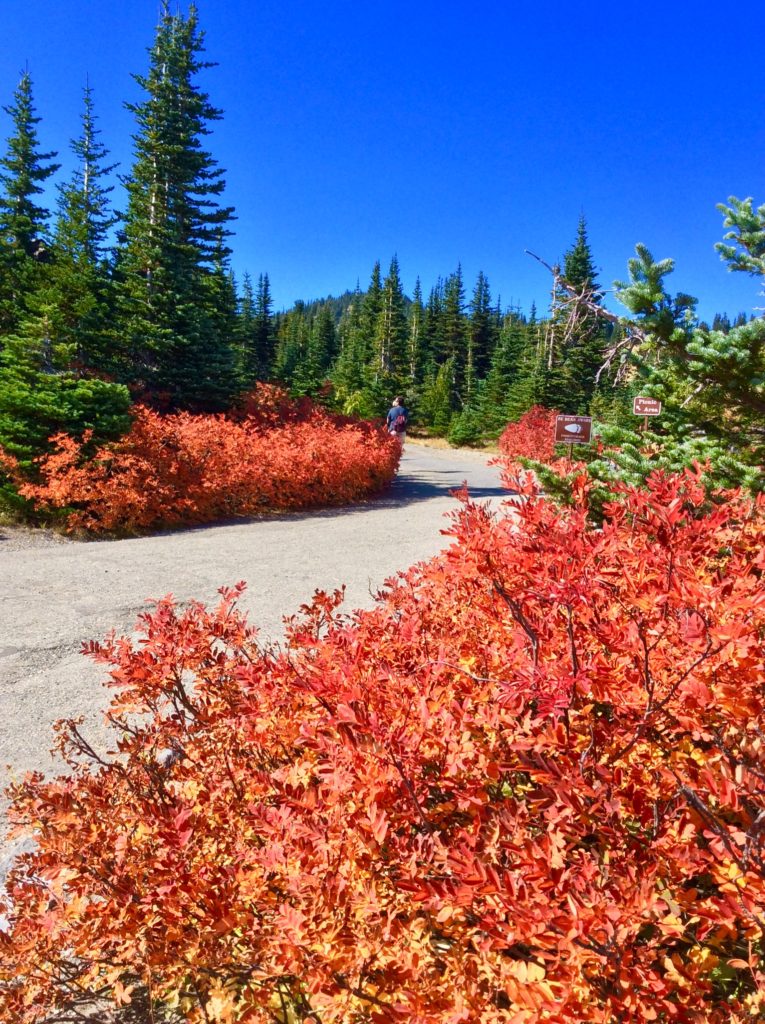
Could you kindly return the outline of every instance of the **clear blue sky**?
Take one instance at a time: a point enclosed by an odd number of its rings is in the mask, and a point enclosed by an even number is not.
[[[493,2],[415,2],[199,0],[208,56],[219,64],[201,82],[224,114],[209,143],[227,175],[227,199],[238,211],[233,262],[236,273],[268,271],[277,307],[367,284],[375,258],[386,268],[395,251],[409,293],[419,273],[425,291],[462,263],[469,295],[479,269],[487,273],[494,298],[545,308],[549,283],[544,270],[523,253],[529,247],[552,263],[570,246],[583,211],[602,285],[623,277],[636,241],[677,262],[672,286],[699,296],[702,316],[763,306],[756,279],[727,274],[712,246],[721,236],[721,218],[714,205],[732,194],[765,203],[765,63],[762,58],[762,2],[643,2],[638,4]],[[104,140],[126,173],[131,166],[131,118],[121,104],[141,97],[130,73],[145,71],[158,8],[157,0],[1,0],[0,97],[8,104],[25,63],[33,76],[42,145],[59,150],[69,171],[68,140],[78,132],[82,85],[89,74]],[[9,119],[3,115],[0,137],[9,137]]]

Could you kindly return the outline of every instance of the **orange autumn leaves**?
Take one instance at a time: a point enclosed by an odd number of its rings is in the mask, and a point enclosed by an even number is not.
[[[554,440],[557,411],[534,405],[516,421],[508,423],[500,437],[498,443],[506,473],[511,472],[518,458],[524,458],[542,462],[551,462],[554,455],[555,444]]]
[[[84,766],[54,782],[36,776],[15,787],[14,818],[37,839],[37,849],[20,857],[9,879],[8,929],[0,935],[0,1019],[26,1024],[72,1019],[95,994],[171,1021],[471,1024],[643,1021],[720,1024],[753,1020],[765,1013],[762,958],[765,921],[765,504],[733,493],[709,502],[694,474],[654,476],[645,491],[625,490],[596,529],[587,519],[587,477],[578,479],[576,506],[564,510],[534,496],[498,520],[469,503],[454,519],[452,545],[442,556],[398,576],[374,610],[344,618],[336,596],[321,594],[290,623],[286,650],[265,652],[235,606],[237,589],[224,591],[219,608],[177,607],[168,598],[143,618],[140,640],[112,639],[89,652],[111,670],[115,754],[96,762],[77,725],[60,733],[63,752]]]
[[[370,424],[332,416],[307,402],[292,402],[276,388],[261,384],[238,417],[187,414],[162,415],[140,406],[135,409],[132,430],[120,440],[91,452],[87,435],[82,443],[64,433],[53,439],[53,452],[38,460],[39,480],[33,482],[16,474],[18,491],[42,509],[65,509],[67,528],[95,532],[122,532],[187,525],[278,509],[293,509],[340,504],[356,500],[383,489],[394,476],[401,453],[388,435]]]

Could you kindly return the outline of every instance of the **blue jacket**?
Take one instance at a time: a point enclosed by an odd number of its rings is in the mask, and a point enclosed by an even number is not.
[[[396,419],[400,416],[403,416],[408,423],[409,412],[404,406],[396,405],[389,410],[386,420],[388,430],[391,430]]]

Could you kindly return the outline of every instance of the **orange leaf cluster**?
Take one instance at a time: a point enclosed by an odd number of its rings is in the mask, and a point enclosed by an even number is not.
[[[237,587],[213,610],[163,601],[143,619],[143,637],[91,645],[92,656],[111,667],[115,753],[104,757],[91,750],[76,723],[61,731],[61,749],[76,769],[55,781],[34,776],[15,787],[14,819],[37,838],[36,849],[20,857],[8,881],[7,930],[0,933],[0,1019],[22,1024],[73,1019],[95,996],[167,1021],[353,1024],[483,1024],[657,1022],[724,1024],[760,1019],[765,1011],[765,664],[765,501],[728,493],[710,504],[694,472],[675,477],[653,476],[646,491],[625,490],[597,528],[587,520],[585,479],[575,506],[563,510],[533,496],[504,518],[467,502],[455,518],[450,549],[392,581],[375,609],[345,617],[336,610],[340,595],[319,594],[290,624],[286,651],[263,651],[236,607]]]
[[[549,463],[553,458],[555,445],[554,440],[556,417],[560,414],[555,410],[550,410],[535,404],[519,420],[508,424],[499,439],[498,443],[505,472],[513,473],[518,469],[517,459],[522,458]]]
[[[394,477],[401,449],[385,432],[365,423],[334,417],[314,407],[291,403],[279,390],[262,388],[237,419],[221,415],[159,414],[144,407],[137,407],[131,431],[121,440],[88,452],[89,435],[82,442],[63,433],[52,439],[53,451],[38,459],[40,481],[17,480],[19,492],[42,508],[66,508],[68,528],[94,532],[127,531],[193,524],[276,509],[291,509],[347,503],[380,490]]]

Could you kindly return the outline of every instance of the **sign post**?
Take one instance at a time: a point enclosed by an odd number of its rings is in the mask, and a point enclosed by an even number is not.
[[[587,416],[566,415],[557,415],[555,426],[555,443],[563,443],[569,446],[568,457],[571,463],[572,444],[583,443],[589,443],[591,439],[592,418]]]
[[[646,397],[635,397],[633,400],[633,414],[637,416],[642,416],[644,420],[642,430],[646,431],[648,427],[648,417],[660,415],[662,410],[662,404],[660,400]]]

